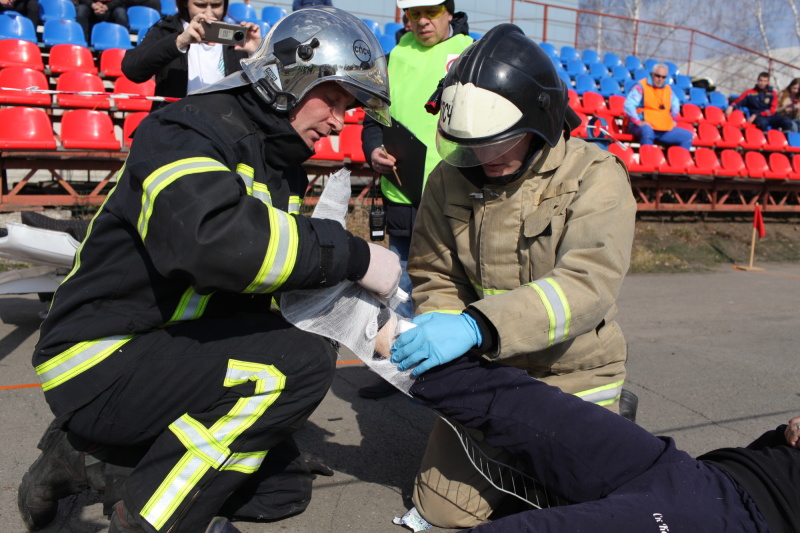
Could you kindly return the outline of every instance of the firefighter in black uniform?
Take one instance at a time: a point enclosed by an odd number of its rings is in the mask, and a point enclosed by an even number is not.
[[[116,186],[92,222],[71,271],[57,291],[32,360],[55,418],[39,445],[43,452],[24,477],[17,498],[24,522],[32,531],[53,521],[59,499],[89,487],[112,493],[111,457],[123,450],[144,449],[126,480],[112,487],[120,500],[111,510],[111,532],[170,532],[237,531],[223,516],[274,519],[304,511],[311,494],[311,475],[291,437],[325,396],[334,375],[336,348],[327,340],[293,327],[269,308],[276,291],[330,286],[348,278],[386,298],[396,289],[401,269],[396,254],[351,235],[335,222],[298,216],[300,201],[308,182],[301,164],[312,155],[315,140],[342,128],[345,109],[358,105],[385,123],[389,99],[385,59],[375,36],[354,16],[334,8],[312,8],[293,13],[278,23],[253,57],[242,61],[244,70],[154,113],[143,120]]]

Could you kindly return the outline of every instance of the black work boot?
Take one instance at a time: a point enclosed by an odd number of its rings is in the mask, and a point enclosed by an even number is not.
[[[129,512],[125,506],[124,501],[119,501],[114,507],[111,517],[111,521],[108,533],[146,533],[139,525],[139,517]],[[227,518],[221,517],[215,517],[210,523],[204,533],[242,533]]]
[[[630,421],[635,423],[638,405],[638,396],[629,390],[623,389],[621,392],[619,408],[619,414]]]
[[[93,466],[86,468],[86,453],[75,448],[67,438],[68,434],[61,427],[61,420],[56,419],[48,427],[38,446],[42,453],[25,474],[18,491],[18,507],[24,522],[30,531],[41,529],[50,523],[56,516],[59,500],[92,487],[102,491],[102,473],[103,463],[96,462]]]

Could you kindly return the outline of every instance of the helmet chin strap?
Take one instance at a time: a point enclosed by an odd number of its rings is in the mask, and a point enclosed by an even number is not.
[[[288,92],[276,90],[270,86],[266,79],[261,78],[253,85],[256,91],[262,99],[276,111],[288,113],[298,104],[297,100],[295,96]],[[287,102],[285,110],[277,110],[277,101],[280,96],[284,96]]]

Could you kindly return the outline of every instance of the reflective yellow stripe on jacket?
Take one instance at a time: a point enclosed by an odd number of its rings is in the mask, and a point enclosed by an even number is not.
[[[574,395],[586,401],[602,406],[609,405],[619,400],[623,386],[624,380],[622,380],[617,382],[576,393]]]
[[[245,184],[247,194],[252,196],[271,206],[272,204],[271,194],[265,184],[254,181],[254,169],[246,164],[238,164],[236,168],[237,173],[241,177]]]
[[[256,383],[254,396],[240,398],[229,412],[208,429],[186,414],[168,426],[186,448],[186,452],[173,468],[144,506],[140,513],[155,529],[161,529],[196,486],[199,481],[210,469],[223,470],[233,470],[245,473],[252,473],[258,470],[268,451],[232,453],[231,446],[240,435],[252,426],[279,397],[285,386],[286,377],[272,365],[266,365],[230,359],[223,386],[232,387],[252,381]]]
[[[97,340],[82,342],[76,345],[36,367],[35,369],[42,383],[42,390],[47,391],[67,381],[73,377],[103,361],[131,339],[133,335],[123,336],[119,335]]]
[[[548,347],[557,342],[563,342],[568,336],[571,317],[570,308],[566,296],[558,283],[551,278],[544,278],[525,285],[532,287],[537,292],[548,315],[550,321]]]

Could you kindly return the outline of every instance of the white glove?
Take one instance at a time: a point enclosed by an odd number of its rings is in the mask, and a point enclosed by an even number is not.
[[[370,263],[367,272],[358,283],[378,296],[378,298],[384,301],[388,301],[394,294],[397,290],[402,270],[400,264],[399,256],[395,253],[386,248],[372,243],[368,243],[370,251]]]

